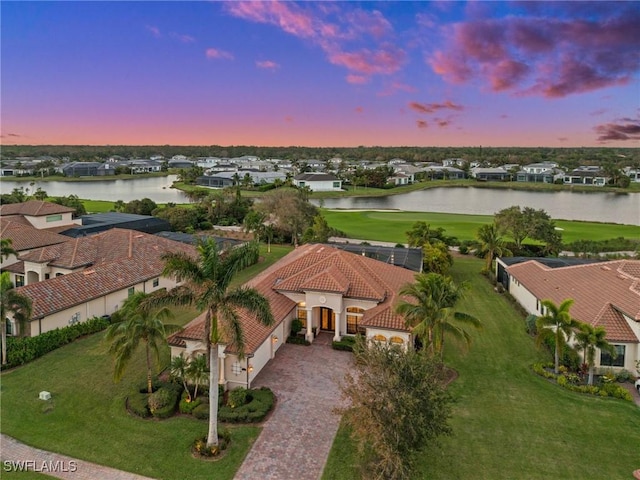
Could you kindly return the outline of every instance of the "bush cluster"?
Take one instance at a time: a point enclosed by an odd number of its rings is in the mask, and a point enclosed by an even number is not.
[[[25,364],[34,360],[66,344],[70,343],[80,337],[98,332],[104,330],[110,323],[108,318],[94,317],[84,322],[46,332],[33,337],[7,337],[7,365],[3,368],[9,368]]]
[[[196,439],[192,445],[192,450],[194,454],[206,457],[213,457],[217,456],[228,447],[231,440],[230,432],[226,429],[221,429],[218,433],[218,445],[211,447],[207,447],[207,437],[200,437]]]
[[[273,392],[269,389],[264,387],[260,389],[246,391],[247,400],[245,404],[234,408],[229,405],[224,405],[219,409],[218,418],[219,422],[238,423],[254,423],[261,422],[272,409],[275,399]],[[208,402],[204,402],[193,410],[193,415],[199,419],[209,419]],[[230,395],[235,391],[233,390]]]
[[[168,385],[160,388],[149,396],[148,401],[149,409],[152,415],[157,418],[167,418],[171,416],[175,413],[176,407],[178,402],[179,392],[174,386]]]
[[[304,345],[308,346],[311,344],[303,337],[295,335],[287,337],[286,343]]]
[[[353,352],[353,348],[355,344],[355,337],[345,336],[339,341],[332,341],[332,348],[336,350]]]
[[[543,364],[534,364],[533,369],[535,373],[548,379],[555,380],[558,385],[566,389],[579,393],[583,393],[605,397],[611,397],[625,400],[632,401],[632,397],[629,391],[623,387],[614,383],[604,383],[600,385],[582,385],[576,384],[575,374],[563,374],[557,375],[547,370]]]

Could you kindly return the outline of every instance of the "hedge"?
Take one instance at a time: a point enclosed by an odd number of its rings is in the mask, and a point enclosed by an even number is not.
[[[303,345],[308,346],[310,345],[310,342],[305,339],[304,337],[299,336],[295,335],[297,336],[291,336],[287,337],[286,342],[286,343]]]
[[[7,365],[2,368],[9,368],[25,364],[34,360],[66,344],[70,343],[80,337],[98,332],[107,328],[110,323],[109,319],[97,317],[95,317],[84,322],[46,332],[33,337],[7,337]]]
[[[275,401],[275,397],[272,391],[265,387],[260,388],[262,389],[248,390],[249,401],[244,405],[234,408],[227,405],[220,407],[218,413],[218,421],[232,423],[254,423],[261,422],[272,409]],[[209,419],[209,406],[207,401],[197,406],[192,412],[193,416],[199,419]]]
[[[353,352],[353,348],[355,344],[355,337],[345,336],[339,341],[332,341],[332,348],[336,350]]]

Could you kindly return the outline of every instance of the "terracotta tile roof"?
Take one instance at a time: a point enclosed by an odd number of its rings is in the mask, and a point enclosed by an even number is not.
[[[73,238],[65,237],[65,243],[33,250],[20,256],[22,260],[40,263],[48,263],[49,265],[68,269],[75,269],[88,266],[95,266],[129,258],[141,261],[158,261],[160,254],[157,252],[180,250],[194,252],[193,247],[189,246],[187,250],[176,247],[184,244],[153,235],[126,229],[114,228],[101,233],[85,237]]]
[[[40,230],[32,226],[22,217],[14,217],[4,218],[0,219],[0,237],[4,239],[6,238],[11,239],[12,247],[18,252],[26,250],[58,244],[68,241],[70,238],[47,230]]]
[[[102,241],[113,245],[116,251],[124,239],[128,239],[127,255],[117,258],[100,258],[90,268],[21,287],[16,290],[33,300],[33,318],[37,319],[122,289],[126,288],[161,275],[165,263],[161,258],[163,253],[171,251],[182,251],[195,255],[195,247],[147,234],[127,230],[113,229],[95,236],[103,236]],[[76,244],[75,239],[70,243]]]
[[[610,333],[607,329],[607,338],[611,335],[621,336],[630,342],[639,342],[637,336],[617,323],[617,315],[611,312],[622,313],[633,320],[640,321],[640,260],[622,260],[555,268],[549,268],[532,260],[508,267],[507,271],[538,299],[549,299],[557,304],[568,298],[572,298],[574,303],[570,311],[573,316],[580,321],[594,325],[603,321],[613,329]],[[609,304],[611,311],[607,308]]]
[[[24,274],[24,262],[22,261],[18,261],[14,263],[13,263],[2,268],[3,271],[8,271],[14,273],[20,274]]]
[[[20,215],[31,216],[42,216],[65,213],[75,212],[74,208],[59,205],[55,203],[35,200],[28,200],[30,201],[13,204],[5,204],[0,206],[0,216]]]
[[[599,326],[604,328],[607,333],[606,336],[608,341],[615,342],[615,341],[633,343],[638,342],[638,339],[622,314],[610,304],[606,304],[598,314],[594,321],[594,326]]]
[[[246,286],[255,288],[267,298],[270,304],[275,321],[274,325],[267,327],[258,322],[255,316],[244,310],[238,312],[242,323],[245,337],[245,354],[253,353],[270,336],[274,330],[296,307],[296,303],[279,292],[290,291],[315,290],[316,286],[322,291],[346,292],[344,297],[361,298],[373,298],[382,303],[363,314],[362,325],[399,330],[406,330],[403,318],[394,312],[398,291],[403,285],[414,281],[414,272],[372,259],[326,246],[316,245],[305,245],[298,248],[245,284]],[[183,331],[175,333],[169,337],[170,344],[176,346],[184,346],[184,339],[202,339],[204,332],[204,315],[200,315],[186,326]],[[233,352],[233,347],[229,346],[226,351]],[[282,288],[283,284],[289,288]]]

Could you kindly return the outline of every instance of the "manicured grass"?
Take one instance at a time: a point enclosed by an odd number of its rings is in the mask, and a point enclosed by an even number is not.
[[[630,478],[632,471],[638,467],[638,446],[640,442],[640,412],[635,404],[620,400],[582,395],[565,390],[532,373],[530,366],[537,361],[551,357],[535,349],[534,342],[524,331],[523,321],[503,295],[496,294],[487,280],[478,273],[483,263],[475,258],[456,258],[452,274],[457,282],[467,281],[471,284],[467,297],[458,305],[458,310],[471,313],[483,321],[485,327],[481,332],[470,331],[474,341],[468,353],[463,353],[450,343],[445,362],[456,369],[460,376],[450,387],[456,401],[452,420],[453,435],[443,438],[439,448],[430,447],[419,456],[417,478],[442,479],[466,478],[481,479],[539,479]],[[357,479],[355,447],[342,428],[334,443],[323,475],[324,479]]]
[[[271,245],[271,252],[267,254],[267,246],[261,243],[260,246],[260,255],[262,260],[257,264],[245,269],[237,274],[232,281],[232,285],[240,285],[246,282],[293,250],[293,247],[289,245]]]
[[[399,243],[407,243],[406,233],[416,221],[425,221],[433,228],[441,227],[445,229],[447,235],[456,237],[460,240],[470,240],[475,239],[476,232],[481,225],[491,223],[495,217],[491,216],[441,213],[356,211],[323,210],[323,214],[330,226],[342,231],[349,237],[365,240],[375,240]],[[640,239],[640,227],[631,225],[609,224],[590,222],[558,220],[555,225],[562,229],[563,242],[568,243],[579,239],[602,240],[620,237]]]
[[[3,469],[1,474],[1,478],[4,479],[8,478],[18,480],[39,480],[52,479],[57,477],[52,477],[44,474],[29,470],[25,471],[12,470],[8,471]]]

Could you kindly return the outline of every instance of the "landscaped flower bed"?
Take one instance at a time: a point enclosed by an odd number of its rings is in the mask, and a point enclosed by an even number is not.
[[[218,420],[221,422],[236,423],[257,423],[262,421],[272,409],[274,404],[275,398],[273,392],[269,389],[265,387],[258,389],[236,389],[229,392],[226,404],[221,405],[218,412]],[[203,401],[192,410],[192,415],[200,419],[209,419],[209,405],[208,401]]]

